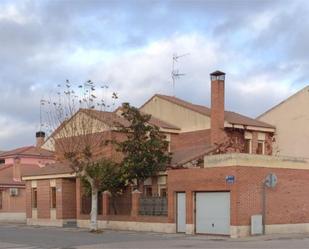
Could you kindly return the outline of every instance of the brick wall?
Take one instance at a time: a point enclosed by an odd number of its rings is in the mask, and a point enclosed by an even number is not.
[[[105,132],[91,134],[89,135],[77,137],[64,138],[56,140],[56,146],[55,144],[56,151],[56,155],[57,159],[64,159],[63,153],[67,146],[67,152],[72,150],[76,152],[80,150],[81,152],[84,148],[84,144],[89,144],[91,147],[91,151],[94,158],[98,158],[103,156],[112,158],[112,159],[117,161],[121,157],[120,153],[116,151],[116,146],[109,141],[115,140],[120,141],[125,140],[125,135],[119,132],[113,131],[103,131]],[[80,146],[80,148],[77,147]]]
[[[171,134],[171,142],[170,147],[171,151],[174,151],[181,150],[185,148],[197,146],[203,144],[209,144],[210,142],[210,129],[206,129],[204,130],[195,131],[191,132],[187,132],[178,134]]]
[[[76,218],[76,194],[75,179],[56,179],[56,219],[71,219]],[[51,210],[51,193],[50,178],[45,180],[36,180],[37,184],[37,214],[39,219],[49,219]],[[26,184],[26,198],[25,196],[26,212],[27,218],[32,218],[32,192],[31,181],[27,181]]]
[[[4,188],[1,190],[2,194],[2,207],[0,210],[0,212],[25,212],[26,206],[26,192],[25,188],[18,188],[18,196],[11,196],[10,193],[10,188]]]
[[[46,218],[46,219],[50,218],[50,180],[38,180],[37,183],[37,208],[38,218]]]
[[[194,207],[193,196],[194,191],[226,191],[231,191],[231,197],[231,202],[235,204],[231,206],[231,213],[236,212],[236,192],[231,190],[237,186],[235,185],[230,185],[226,184],[225,179],[227,172],[225,168],[212,169],[191,169],[169,170],[168,173],[168,221],[174,224],[175,220],[176,196],[176,192],[186,192],[187,224],[193,224],[194,219],[193,214]],[[235,169],[232,168],[229,170],[229,174],[235,174]],[[233,220],[233,224],[237,221]]]
[[[193,224],[194,218],[193,214],[194,206],[193,196],[195,191],[230,191],[231,201],[231,225],[249,225],[251,216],[255,214],[262,214],[262,183],[268,173],[275,173],[278,178],[278,183],[275,189],[266,189],[266,224],[309,223],[309,201],[307,188],[309,188],[309,170],[289,169],[280,169],[263,167],[240,167],[234,166],[232,167],[194,169],[172,170],[168,171],[168,185],[169,205],[168,216],[169,222],[175,222],[175,192],[185,191],[187,196],[187,224]],[[235,175],[235,183],[230,185],[225,182],[226,175]]]
[[[63,206],[62,215],[63,219],[71,219],[76,218],[76,187],[76,183],[75,179],[62,179],[62,208]]]
[[[59,219],[63,219],[63,204],[62,191],[63,193],[62,179],[56,179],[56,218]]]

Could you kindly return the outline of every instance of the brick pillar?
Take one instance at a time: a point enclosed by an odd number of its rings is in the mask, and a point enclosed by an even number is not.
[[[252,154],[257,154],[258,138],[258,133],[256,132],[252,132]]]
[[[193,225],[194,218],[193,213],[194,207],[193,192],[191,191],[186,191],[186,234],[194,234],[194,223]]]
[[[218,71],[217,71],[210,74],[211,78],[211,126],[210,137],[211,145],[214,145],[219,144],[223,142],[225,138],[224,125],[224,113],[225,109],[224,105],[225,99],[224,100],[225,90],[225,73]]]
[[[132,201],[131,216],[135,218],[138,216],[139,212],[139,202],[141,194],[142,193],[138,190],[134,190],[132,193]]]
[[[63,180],[61,179],[56,179],[56,219],[63,219],[63,187]]]
[[[168,200],[167,198],[168,202],[168,222],[170,223],[174,223],[175,221],[176,205],[173,203],[176,202],[176,193],[172,191],[171,192],[169,188],[168,189]]]
[[[110,213],[110,209],[109,211],[110,205],[110,201],[111,193],[108,191],[104,191],[102,195],[103,195],[102,202],[103,213],[102,211],[103,216],[108,216]]]
[[[77,219],[79,219],[81,215],[81,183],[80,178],[77,178],[76,181],[76,215]]]
[[[26,181],[26,217],[28,218],[32,218],[32,182],[30,181]]]
[[[20,182],[21,180],[21,159],[19,157],[15,157],[17,158],[14,158],[13,171],[13,180],[16,181]]]

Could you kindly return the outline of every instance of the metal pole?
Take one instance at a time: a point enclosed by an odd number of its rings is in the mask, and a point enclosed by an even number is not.
[[[265,182],[263,182],[262,189],[262,214],[263,230],[263,235],[265,235],[266,221],[266,186]]]

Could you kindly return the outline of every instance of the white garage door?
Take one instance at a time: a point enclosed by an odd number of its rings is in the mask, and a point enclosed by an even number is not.
[[[214,234],[229,235],[230,233],[230,192],[197,192],[196,195],[196,233]]]
[[[186,202],[185,193],[177,193],[177,232],[186,232]]]

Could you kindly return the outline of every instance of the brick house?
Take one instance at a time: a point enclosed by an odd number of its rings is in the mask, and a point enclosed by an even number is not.
[[[29,172],[23,175],[23,179],[27,181],[27,220],[28,224],[52,224],[58,226],[65,226],[75,220],[89,219],[90,204],[90,200],[85,194],[78,178],[77,180],[71,168],[64,164],[55,163],[46,165],[46,167]],[[125,125],[127,121],[120,116],[119,109],[115,112],[105,112],[101,111],[80,109],[70,120],[60,126],[54,134],[48,139],[53,139],[55,142],[47,140],[45,144],[49,148],[54,148],[56,157],[61,160],[61,153],[57,153],[57,145],[59,138],[58,134],[71,122],[79,122],[82,118],[92,123],[94,119],[96,124],[92,134],[85,135],[90,139],[98,141],[98,143],[94,142],[95,146],[92,151],[94,152],[94,157],[108,157],[117,160],[120,156],[111,142],[103,146],[97,146],[101,141],[114,140],[120,140],[124,137],[118,130],[115,124],[120,123]],[[163,196],[166,192],[166,172],[147,180],[144,184],[143,191],[149,195],[153,195],[158,194]],[[168,135],[179,132],[179,128],[176,126],[153,117],[149,121],[150,125],[155,125],[159,127],[162,132]],[[78,144],[79,136],[68,136],[64,142]],[[67,215],[64,214],[68,209],[73,210],[71,204],[75,204],[74,212]],[[131,202],[129,195],[127,200],[124,195],[124,201]],[[70,197],[67,196],[63,197],[64,193],[71,193]],[[74,193],[70,190],[66,190],[66,188],[74,188]],[[61,202],[62,199],[71,201]],[[101,198],[98,204],[101,205]],[[132,190],[128,190],[130,195]],[[128,210],[124,210],[126,214]]]
[[[263,227],[266,234],[277,233],[308,233],[309,207],[307,192],[309,185],[309,160],[302,160],[294,158],[241,154],[231,154],[205,156],[205,164],[203,168],[180,169],[168,171],[168,223],[175,224],[174,231],[190,234],[221,234],[233,237],[244,237],[254,233],[253,224],[255,224],[255,234],[263,234]],[[276,174],[278,181],[275,187],[265,187],[265,179],[270,173]],[[258,218],[260,222],[254,223],[254,217]]]
[[[39,132],[36,134],[37,142],[36,146],[27,146],[4,152],[0,154],[0,218],[1,221],[25,221],[26,217],[26,203],[25,182],[21,180],[22,175],[45,166],[45,164],[54,162],[54,153],[50,151],[40,148],[44,140],[44,132]]]
[[[224,107],[224,73],[214,72],[211,76],[211,108],[190,103],[174,97],[156,94],[141,107],[141,112],[152,114],[152,123],[158,125],[169,142],[169,149],[173,154],[172,163],[167,171],[145,181],[143,194],[135,191],[126,199],[124,212],[117,214],[111,213],[111,196],[105,192],[101,195],[99,211],[99,226],[103,228],[148,231],[198,233],[229,235],[233,237],[247,236],[253,231],[260,233],[262,228],[266,233],[289,232],[308,232],[309,207],[306,198],[306,185],[309,179],[309,162],[305,159],[272,156],[272,149],[273,136],[276,130],[275,126],[232,112],[226,111]],[[83,189],[80,182],[69,167],[56,163],[26,174],[22,177],[27,183],[27,224],[56,225],[62,226],[74,221],[81,227],[87,227],[89,223],[89,214],[83,212],[84,205]],[[167,216],[141,215],[140,206],[146,193],[163,197],[167,192]],[[81,110],[82,115],[86,114],[104,124],[105,129],[96,131],[94,135],[117,136],[112,121],[121,118],[117,112],[90,112]],[[115,152],[111,146],[103,150],[98,150],[98,154],[113,156]],[[267,178],[270,173],[271,181],[278,178],[278,183],[269,187]],[[251,225],[256,225],[252,231]]]
[[[211,108],[204,106],[190,103],[175,97],[157,94],[148,100],[145,104],[141,106],[140,110],[164,121],[177,125],[180,129],[179,134],[171,134],[171,150],[174,154],[175,166],[179,163],[183,166],[186,162],[190,164],[203,160],[203,156],[209,154],[238,152],[240,153],[257,154],[272,155],[272,138],[275,131],[275,127],[271,125],[234,112],[225,110],[225,74],[219,71],[217,71],[211,74]],[[181,157],[180,161],[176,160]]]

